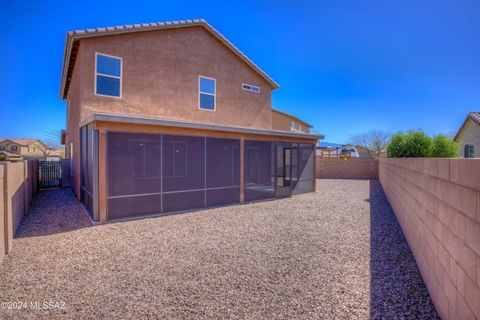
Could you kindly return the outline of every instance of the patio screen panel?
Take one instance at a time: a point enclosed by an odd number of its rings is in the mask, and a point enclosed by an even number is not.
[[[201,208],[205,206],[205,137],[194,137],[163,135],[163,142],[162,168],[163,176],[163,211],[165,212]]]
[[[240,141],[236,139],[207,138],[206,141],[206,200],[206,206],[213,206],[232,203],[240,203]]]
[[[298,194],[310,192],[314,192],[314,182],[315,176],[314,171],[315,149],[313,144],[299,144],[298,149],[298,160],[297,165],[298,179],[292,191],[293,194]]]
[[[108,202],[107,215],[110,219],[172,212],[240,202],[240,139],[232,139],[119,132],[109,132],[107,136],[107,188]],[[245,140],[244,160],[245,201],[252,201],[276,198],[275,178],[275,148],[278,143],[270,141]],[[292,170],[287,177],[292,180],[291,190],[296,193],[313,191],[314,147],[309,144],[284,144],[287,148]],[[88,205],[89,172],[88,141],[90,135],[85,131],[81,132],[82,145],[82,170],[82,197]]]
[[[108,194],[109,218],[119,218],[129,215],[141,215],[201,208],[208,206],[233,202],[239,202],[239,172],[240,168],[239,155],[239,140],[219,139],[200,137],[122,133],[109,133],[108,142]],[[206,164],[206,153],[209,149],[208,161],[210,164],[208,170]]]
[[[94,219],[94,200],[93,196],[94,192],[94,181],[95,159],[96,153],[94,149],[96,146],[96,136],[92,124],[85,126],[80,129],[80,163],[81,173],[80,198],[90,216]]]
[[[144,215],[148,214],[161,213],[161,143],[162,139],[161,135],[124,133],[108,133],[108,154],[107,158],[108,168],[108,218],[121,218],[127,216]]]
[[[273,142],[267,141],[245,140],[245,156],[244,160],[245,168],[245,201],[252,201],[264,199],[275,198],[275,186],[274,163]]]

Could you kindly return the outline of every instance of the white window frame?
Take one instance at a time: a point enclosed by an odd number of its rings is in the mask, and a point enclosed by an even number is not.
[[[123,59],[120,57],[110,55],[102,53],[96,52],[95,53],[95,74],[94,72],[95,77],[94,84],[95,82],[94,89],[94,95],[99,96],[113,98],[121,99],[122,97],[123,89],[122,85],[123,81],[122,82],[123,74]],[[120,60],[120,77],[99,73],[97,71],[97,58],[99,55],[116,59]],[[115,79],[119,79],[120,81],[120,89],[119,96],[108,95],[100,94],[97,93],[97,77],[98,75]]]
[[[260,87],[244,83],[242,83],[242,88],[243,90],[253,92],[259,94],[261,91]],[[258,90],[259,91],[252,90],[252,88],[257,88]],[[245,87],[245,86],[249,86],[250,88],[250,89]]]
[[[199,75],[198,80],[198,109],[206,111],[216,111],[216,80],[217,79]],[[214,94],[209,93],[205,92],[202,92],[200,88],[201,78],[202,78],[215,81],[214,82]],[[212,109],[202,108],[200,104],[201,98],[201,94],[204,94],[209,95],[214,97],[214,108]]]

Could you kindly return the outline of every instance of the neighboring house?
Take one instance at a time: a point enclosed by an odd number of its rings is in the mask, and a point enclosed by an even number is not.
[[[48,150],[47,146],[38,139],[29,139],[21,138],[23,139],[15,138],[5,138],[0,140],[0,151],[5,151],[9,152],[18,156],[22,159],[43,158],[45,157],[45,150]]]
[[[459,154],[460,157],[469,158],[480,158],[480,112],[470,112],[457,133],[454,138],[455,141],[459,143],[460,147]]]
[[[22,160],[22,159],[21,155],[14,153],[13,153],[6,151],[0,151],[0,161],[13,161]]]
[[[272,129],[285,131],[305,133],[310,133],[310,130],[313,126],[309,124],[293,115],[274,109],[272,109]]]
[[[370,152],[369,150],[364,147],[357,145],[354,146],[357,151],[360,158],[386,158],[387,156],[387,151],[385,150],[383,150],[377,157],[374,152]]]
[[[351,145],[347,145],[355,148],[356,152],[358,156],[358,158],[373,158],[373,157],[369,151],[369,150],[361,146],[355,145],[356,146]]]
[[[71,160],[72,183],[75,194],[84,204],[93,220],[102,222],[125,217],[141,216],[282,197],[315,190],[314,147],[320,135],[274,129],[272,118],[271,93],[279,85],[266,74],[217,31],[202,19],[162,23],[144,24],[82,30],[67,33],[60,96],[67,101],[67,129],[65,133],[66,154]]]
[[[45,160],[50,161],[60,161],[60,160],[65,158],[65,150],[64,148],[60,148],[58,149],[52,150],[50,151],[45,159]]]
[[[334,144],[332,145],[323,145],[317,146],[317,150],[316,155],[323,158],[337,158],[344,157],[361,158],[370,159],[375,157],[365,148],[361,146],[348,144],[342,145]],[[379,157],[386,157],[386,151],[381,153]]]

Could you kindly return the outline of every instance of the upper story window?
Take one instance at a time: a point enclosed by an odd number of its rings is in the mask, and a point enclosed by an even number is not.
[[[291,123],[291,130],[299,130],[299,126],[297,122],[293,121]]]
[[[18,149],[17,145],[12,145],[11,147],[11,151],[15,151],[14,152],[18,151]]]
[[[203,76],[199,76],[199,108],[202,109],[214,111],[216,107],[216,79],[208,78]]]
[[[260,93],[260,89],[259,87],[247,84],[242,84],[242,89],[249,91],[255,92],[256,93]]]
[[[121,97],[122,67],[122,59],[118,57],[115,57],[102,54],[96,53],[96,67],[95,90],[95,94],[98,95],[116,97]]]

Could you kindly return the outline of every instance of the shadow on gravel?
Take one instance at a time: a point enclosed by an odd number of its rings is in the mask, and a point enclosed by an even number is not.
[[[72,231],[82,228],[89,227],[92,225],[85,210],[81,204],[75,197],[71,188],[63,188],[54,190],[40,191],[36,196],[30,207],[29,211],[22,222],[17,231],[16,238],[20,238],[42,236]]]
[[[416,265],[414,258],[390,205],[378,180],[370,180],[370,196],[369,200],[371,220],[371,259],[370,263],[371,273],[371,282],[370,291],[371,299],[370,318],[375,319],[440,319],[436,311]]]

